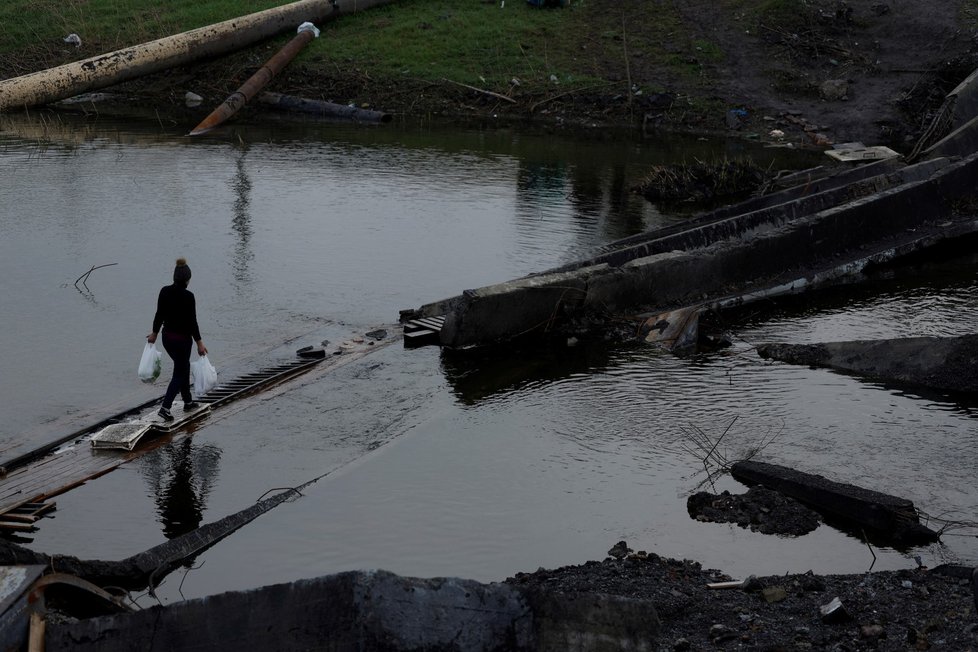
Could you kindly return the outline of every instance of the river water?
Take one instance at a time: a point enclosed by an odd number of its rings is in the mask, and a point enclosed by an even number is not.
[[[761,361],[751,347],[763,341],[799,342],[971,332],[978,312],[975,256],[964,254],[896,268],[853,286],[726,316],[735,344],[722,352],[680,357],[637,345],[537,346],[463,356],[390,344],[358,360],[218,411],[190,436],[56,498],[58,509],[26,543],[35,550],[117,560],[246,507],[270,490],[321,478],[298,499],[273,509],[171,576],[157,593],[164,602],[353,569],[381,568],[412,576],[458,576],[494,582],[520,571],[600,559],[615,542],[743,575],[794,571],[849,572],[915,566],[914,553],[930,564],[978,556],[973,531],[950,531],[942,544],[905,552],[875,548],[825,525],[803,538],[768,537],[730,526],[691,521],[684,500],[704,479],[701,461],[688,451],[691,431],[723,438],[722,450],[732,459],[765,442],[762,458],[909,498],[928,514],[960,522],[975,518],[975,409],[945,397],[924,397],[833,373]],[[326,339],[336,342],[395,322],[399,310],[571,261],[612,240],[681,219],[628,192],[651,164],[751,153],[784,168],[812,164],[804,155],[731,141],[670,138],[570,137],[505,129],[447,129],[401,124],[367,128],[321,124],[238,125],[197,141],[183,136],[189,126],[169,121],[42,114],[0,117],[0,272],[6,284],[0,317],[2,456],[5,460],[127,407],[161,395],[163,386],[141,384],[134,374],[160,286],[168,282],[177,255],[189,258],[203,336],[218,370],[227,378],[292,356],[294,349]],[[726,477],[716,489],[744,490]]]

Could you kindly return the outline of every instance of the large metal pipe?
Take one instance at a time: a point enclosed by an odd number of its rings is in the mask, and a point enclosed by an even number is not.
[[[192,130],[188,135],[193,136],[204,134],[225,121],[242,108],[254,95],[268,84],[302,49],[308,43],[319,35],[319,30],[311,23],[304,23],[298,29],[298,34],[282,48],[253,75]]]
[[[307,21],[319,24],[340,16],[391,3],[397,0],[302,0],[297,2],[145,43],[54,68],[0,81],[0,111],[14,110],[53,102],[82,93],[102,88],[174,67],[239,50],[276,35],[294,29],[296,25]]]

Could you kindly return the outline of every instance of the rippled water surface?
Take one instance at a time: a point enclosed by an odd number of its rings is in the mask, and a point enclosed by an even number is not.
[[[735,344],[722,352],[679,357],[640,346],[538,346],[462,356],[392,344],[326,373],[313,372],[292,383],[216,412],[195,433],[62,496],[29,545],[38,550],[117,560],[246,507],[268,491],[323,476],[300,497],[264,515],[198,558],[193,570],[175,573],[159,591],[164,601],[357,568],[385,568],[402,574],[499,580],[516,572],[601,558],[616,540],[663,555],[691,558],[734,574],[865,570],[875,562],[865,542],[825,526],[800,539],[767,537],[731,526],[693,522],[686,513],[685,497],[704,480],[701,461],[688,451],[691,431],[724,436],[721,449],[733,459],[767,440],[765,459],[910,498],[927,513],[960,520],[975,519],[975,411],[946,397],[925,397],[830,372],[761,361],[751,347],[763,341],[801,342],[971,332],[978,312],[975,256],[946,256],[938,262],[899,267],[854,286],[724,316]],[[687,140],[570,139],[516,132],[278,125],[271,129],[244,125],[199,142],[187,140],[180,125],[37,116],[0,118],[0,270],[7,284],[0,316],[2,456],[8,458],[163,391],[135,380],[135,368],[159,287],[167,281],[177,254],[189,257],[204,339],[219,370],[228,377],[290,356],[297,347],[327,338],[334,342],[396,321],[398,310],[571,261],[603,243],[675,220],[627,191],[650,164],[696,156],[739,153],[745,145]],[[931,561],[976,557],[974,537],[947,537],[943,545],[916,551]],[[905,553],[876,549],[875,569],[913,566]],[[84,285],[74,280],[99,264]],[[723,478],[717,488],[743,489]]]

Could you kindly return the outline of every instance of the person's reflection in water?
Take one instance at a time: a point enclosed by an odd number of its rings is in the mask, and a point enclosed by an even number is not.
[[[163,532],[167,539],[172,539],[198,528],[201,524],[208,494],[216,476],[221,451],[213,446],[194,446],[191,437],[186,437],[181,441],[165,446],[149,457],[153,458],[144,467],[153,490],[160,522],[163,526]]]

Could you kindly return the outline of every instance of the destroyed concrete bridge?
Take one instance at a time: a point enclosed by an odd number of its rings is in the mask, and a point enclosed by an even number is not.
[[[430,341],[454,349],[485,346],[529,335],[556,332],[570,324],[641,315],[654,315],[678,309],[720,309],[782,294],[802,291],[857,273],[874,264],[881,263],[978,231],[978,70],[948,95],[942,108],[912,154],[842,169],[821,167],[779,178],[780,190],[699,215],[680,224],[642,233],[611,243],[592,258],[503,283],[465,291],[457,296],[401,311],[406,341]]]

